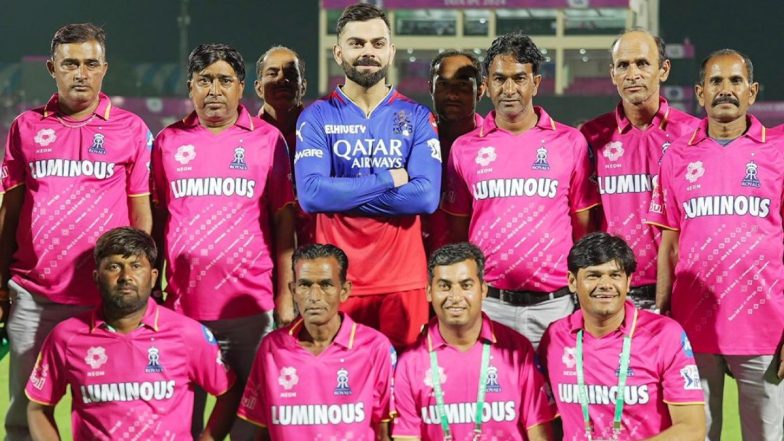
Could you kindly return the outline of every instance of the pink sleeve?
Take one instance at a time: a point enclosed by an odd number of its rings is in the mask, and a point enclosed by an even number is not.
[[[25,390],[26,394],[30,400],[42,404],[52,406],[56,405],[66,392],[67,384],[67,372],[65,350],[65,343],[56,328],[46,339],[39,354],[37,361],[27,383]]]
[[[699,374],[693,355],[693,350],[684,330],[676,323],[671,321],[658,336],[660,352],[658,361],[663,388],[663,400],[668,403],[704,403],[704,396],[701,386]]]
[[[526,430],[534,426],[552,421],[556,415],[555,405],[548,393],[548,387],[545,378],[539,370],[536,365],[534,356],[535,352],[531,343],[525,340],[521,348],[524,353],[521,361],[520,372],[521,404],[521,424]]]
[[[23,155],[21,151],[21,140],[19,128],[19,118],[13,122],[8,134],[5,149],[5,155],[2,166],[2,188],[6,191],[18,186],[25,184],[25,177],[27,169]]]
[[[588,154],[588,144],[584,137],[578,131],[575,142],[576,146],[575,153],[575,167],[571,177],[569,189],[569,201],[571,213],[583,211],[599,204],[600,198],[597,186],[590,178],[594,175],[593,167]]]
[[[376,423],[389,420],[391,413],[392,383],[393,367],[396,362],[397,356],[395,350],[388,341],[381,345],[378,350],[379,354],[376,357],[377,375],[376,382],[376,386],[374,390],[374,402],[376,405],[374,408],[372,422]]]
[[[229,390],[235,381],[235,375],[223,361],[217,341],[210,330],[203,325],[198,325],[201,329],[196,336],[196,332],[189,332],[190,340],[189,344],[191,356],[189,361],[191,368],[191,380],[211,395],[220,396]]]
[[[139,126],[136,130],[136,134],[137,142],[133,145],[136,149],[132,159],[132,163],[129,166],[127,180],[127,194],[130,196],[141,196],[150,194],[150,154],[153,142],[153,137],[150,131],[144,123],[139,120]]]
[[[274,148],[271,159],[271,166],[267,177],[268,181],[267,187],[269,191],[269,195],[270,209],[271,213],[275,213],[286,205],[295,202],[290,161],[288,153],[288,148],[282,135],[278,132],[274,131],[275,136],[274,141]]]
[[[254,360],[242,397],[237,413],[242,418],[249,421],[254,424],[264,427],[268,425],[265,411],[267,408],[265,397],[265,382],[264,355],[269,353],[269,349],[263,341]]]
[[[654,185],[651,204],[646,222],[652,224],[668,229],[677,230],[680,228],[680,211],[674,196],[674,191],[671,178],[672,174],[672,163],[671,159],[672,155],[665,154],[660,167],[659,174],[655,179],[658,180],[658,184]]]
[[[443,198],[442,209],[449,214],[460,216],[470,216],[473,199],[461,170],[459,162],[459,143],[456,142],[450,152],[446,170],[446,187]]]
[[[393,426],[392,432],[394,437],[410,437],[423,438],[421,431],[422,429],[422,422],[420,414],[417,410],[416,395],[413,385],[409,370],[408,365],[415,360],[413,357],[404,357],[401,361],[396,370],[394,378],[394,412],[396,416]],[[416,355],[414,352],[410,355]]]

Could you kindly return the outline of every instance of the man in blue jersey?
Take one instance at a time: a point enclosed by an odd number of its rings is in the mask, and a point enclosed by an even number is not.
[[[299,201],[304,211],[316,214],[316,243],[332,243],[345,250],[353,263],[348,276],[354,283],[353,295],[341,308],[357,321],[380,330],[399,348],[414,342],[420,328],[427,320],[425,256],[418,214],[432,213],[438,206],[440,190],[441,155],[434,119],[428,109],[403,96],[383,81],[396,50],[391,42],[389,23],[384,12],[371,4],[356,4],[346,8],[337,22],[337,42],[333,50],[335,60],[345,71],[345,84],[304,110],[297,122],[297,144],[294,162]]]

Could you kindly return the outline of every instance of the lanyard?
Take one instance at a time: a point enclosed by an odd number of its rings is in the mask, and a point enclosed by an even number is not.
[[[624,404],[625,388],[630,361],[631,339],[631,335],[625,335],[621,354],[618,387],[616,395],[616,401],[614,418],[613,423],[613,439],[617,440],[621,430],[621,420]],[[577,336],[576,355],[579,398],[582,410],[585,426],[586,436],[589,441],[592,440],[592,426],[589,413],[588,391],[584,380],[583,359],[583,330],[579,330]]]
[[[485,399],[486,386],[489,363],[490,343],[486,342],[483,345],[481,366],[476,405],[474,432],[473,440],[478,440],[481,434],[482,418]],[[430,351],[431,373],[431,377],[442,429],[444,433],[444,439],[449,441],[453,439],[446,412],[442,387],[441,389],[440,375],[436,351]]]

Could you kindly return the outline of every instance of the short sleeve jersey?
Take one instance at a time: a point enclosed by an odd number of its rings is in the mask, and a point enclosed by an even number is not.
[[[395,409],[397,417],[393,426],[393,437],[417,437],[424,441],[443,440],[444,436],[433,386],[430,352],[434,350],[437,356],[440,382],[444,395],[445,410],[454,441],[469,441],[473,439],[477,393],[483,347],[485,343],[490,343],[490,363],[488,369],[482,427],[483,438],[513,441],[527,439],[527,430],[534,426],[547,423],[555,418],[555,407],[544,378],[536,366],[534,349],[527,339],[513,330],[490,320],[484,313],[479,339],[470,350],[463,352],[447,344],[438,330],[437,318],[432,320],[415,346],[402,355],[395,374]]]
[[[671,107],[664,98],[660,98],[658,110],[647,128],[642,130],[633,126],[624,114],[622,103],[614,111],[601,116],[583,125],[581,131],[587,139],[595,165],[596,178],[604,212],[602,229],[610,234],[622,236],[635,252],[637,267],[634,276],[634,285],[656,284],[657,254],[661,234],[659,229],[645,223],[650,203],[653,180],[657,177],[662,153],[676,139],[692,132],[699,123],[699,119]]]
[[[496,126],[494,111],[486,117],[483,126],[457,139],[452,147],[447,168],[447,188],[442,207],[448,213],[458,216],[470,216],[469,239],[485,253],[487,259],[485,275],[488,284],[499,289],[551,292],[565,286],[567,278],[566,258],[572,245],[571,214],[591,208],[599,203],[599,195],[589,179],[592,173],[585,138],[575,129],[556,122],[541,107],[534,107],[539,121],[534,127],[517,136]]]
[[[14,120],[8,135],[3,166],[3,186],[6,191],[24,185],[24,198],[16,234],[17,247],[10,268],[12,279],[23,288],[57,303],[86,305],[98,303],[99,297],[91,276],[94,265],[92,250],[99,236],[112,228],[130,225],[128,197],[147,197],[149,193],[149,167],[152,136],[148,128],[138,116],[113,106],[108,96],[99,94],[99,103],[93,114],[81,121],[74,121],[60,112],[57,95],[53,96],[45,106],[24,112]]]
[[[433,212],[438,206],[441,177],[441,154],[433,116],[427,108],[412,101],[393,88],[368,115],[338,89],[307,107],[298,120],[298,136],[294,164],[299,202],[306,212],[317,213],[315,237],[318,243],[332,243],[345,251],[351,260],[348,277],[353,283],[353,295],[382,294],[423,288],[426,283],[426,266],[420,219],[417,215]],[[396,188],[389,170],[406,168],[409,178],[408,183]]]
[[[370,441],[375,440],[374,428],[378,423],[389,420],[392,389],[392,376],[396,355],[388,339],[373,329],[354,322],[346,315],[342,315],[341,326],[331,345],[317,356],[302,347],[297,337],[303,326],[302,318],[288,327],[274,331],[264,338],[257,353],[238,412],[239,417],[268,429],[272,439],[288,440],[301,439],[324,439]]]
[[[660,189],[655,190],[648,221],[665,228],[679,231],[679,257],[675,268],[671,302],[672,316],[684,327],[697,352],[732,355],[773,354],[777,349],[784,323],[784,294],[781,277],[784,272],[784,238],[782,219],[784,191],[784,134],[768,130],[752,116],[748,116],[748,131],[724,147],[707,135],[707,118],[692,134],[672,144],[663,157],[660,173]]]
[[[69,387],[72,397],[72,431],[74,440],[110,440],[133,439],[148,441],[189,439],[193,404],[193,388],[197,385],[212,395],[222,395],[233,385],[235,376],[222,361],[217,341],[206,327],[190,319],[164,308],[149,300],[140,327],[128,334],[115,333],[105,322],[99,309],[85,315],[67,320],[57,325],[47,338],[26,387],[26,394],[32,401],[52,406],[59,402]]]
[[[165,232],[169,303],[176,310],[198,320],[214,320],[248,316],[273,309],[273,274],[272,217],[276,212],[294,201],[286,144],[280,132],[268,123],[250,115],[245,108],[241,106],[237,122],[219,134],[214,134],[200,124],[195,112],[163,130],[156,139],[153,151],[153,175],[154,199],[169,213]]]
[[[625,335],[631,335],[631,353],[624,395],[625,403],[621,420],[622,428],[618,441],[628,441],[646,439],[662,432],[672,425],[667,404],[703,404],[704,397],[690,342],[682,328],[672,319],[636,308],[628,301],[624,304],[625,318],[620,328],[601,338],[595,338],[588,332],[583,333],[583,357],[585,381],[587,388],[589,412],[593,429],[593,439],[612,439],[620,360]],[[590,441],[586,436],[576,370],[576,342],[578,331],[584,328],[583,312],[579,310],[571,315],[555,322],[549,326],[539,348],[563,423],[565,441]]]

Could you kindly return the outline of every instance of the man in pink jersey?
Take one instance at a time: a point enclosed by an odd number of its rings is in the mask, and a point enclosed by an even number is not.
[[[197,439],[204,440],[222,440],[230,428],[241,391],[234,384],[234,375],[223,363],[217,342],[207,328],[192,320],[159,306],[149,297],[159,273],[154,267],[158,250],[149,234],[133,227],[114,228],[99,238],[94,251],[97,269],[93,273],[101,298],[101,304],[92,311],[58,324],[46,339],[25,391],[30,400],[28,415],[32,437],[36,441],[61,440],[54,418],[55,407],[69,387],[72,395],[72,435],[74,440],[119,440],[123,439],[172,440],[189,438],[194,384],[218,396],[208,426]]]
[[[637,28],[622,33],[611,47],[612,63],[610,67],[611,80],[618,90],[621,101],[614,111],[600,116],[580,127],[592,149],[603,212],[602,230],[624,237],[636,254],[637,266],[634,283],[627,296],[641,309],[654,309],[657,253],[661,234],[657,228],[644,223],[648,210],[662,153],[674,140],[694,129],[700,120],[670,106],[660,95],[660,84],[666,80],[670,71],[670,61],[666,58],[663,40],[643,29]]]
[[[393,426],[393,439],[398,440],[491,439],[540,441],[553,439],[549,423],[555,418],[555,407],[550,399],[545,380],[536,367],[534,350],[529,341],[518,333],[492,320],[482,313],[482,303],[488,292],[488,285],[483,281],[484,257],[479,248],[467,243],[446,245],[432,253],[428,263],[429,283],[426,294],[437,316],[423,330],[416,345],[401,357],[395,376],[395,410],[398,415]]]
[[[565,441],[615,440],[666,440],[703,441],[706,431],[702,390],[690,343],[684,331],[674,320],[635,307],[627,298],[636,264],[634,253],[622,238],[601,232],[589,234],[574,244],[568,256],[569,288],[579,297],[581,308],[570,316],[559,320],[550,325],[539,348],[563,423]],[[622,404],[618,404],[618,396],[622,396]]]
[[[566,256],[574,238],[578,238],[592,228],[591,209],[600,202],[595,186],[590,183],[591,170],[585,138],[575,129],[556,122],[541,108],[531,103],[541,79],[538,69],[544,58],[528,36],[515,32],[497,38],[488,51],[484,62],[487,90],[495,109],[486,116],[482,127],[457,139],[452,147],[446,172],[447,190],[442,207],[450,216],[453,241],[469,240],[481,248],[487,257],[486,279],[489,286],[488,298],[483,307],[490,317],[522,333],[536,346],[549,323],[570,314],[574,308],[566,283]]]
[[[155,224],[165,230],[162,234],[167,265],[167,305],[204,324],[214,332],[225,353],[227,361],[237,373],[239,384],[243,386],[251,367],[256,349],[263,335],[272,329],[273,309],[285,310],[280,316],[291,316],[293,307],[285,285],[292,275],[284,270],[293,250],[293,195],[286,144],[280,132],[271,125],[252,115],[239,102],[243,90],[245,74],[243,58],[235,49],[223,44],[203,44],[194,49],[189,58],[189,89],[195,111],[182,120],[164,129],[156,139],[153,154],[154,197],[161,222]],[[232,430],[232,439],[252,439],[255,428],[242,420]],[[204,394],[199,392],[194,410],[194,436],[200,427]]]
[[[260,440],[309,440],[324,439],[365,441],[388,440],[389,409],[392,392],[392,375],[396,354],[389,340],[380,332],[355,322],[346,314],[339,311],[339,307],[351,294],[352,283],[346,279],[349,262],[345,253],[334,245],[313,244],[297,250],[292,259],[294,279],[290,287],[301,316],[294,324],[273,332],[262,341],[238,411],[239,416],[262,427]]]
[[[713,53],[703,61],[695,91],[700,104],[706,109],[707,117],[693,133],[672,144],[663,158],[659,177],[660,187],[652,199],[649,221],[664,229],[658,264],[657,304],[683,326],[691,340],[705,395],[709,440],[720,440],[722,421],[722,405],[725,371],[729,370],[737,381],[743,440],[781,440],[784,415],[784,385],[777,375],[784,318],[784,297],[780,280],[784,270],[784,237],[782,217],[784,190],[784,135],[767,129],[747,111],[756,98],[760,85],[753,81],[753,66],[750,59],[734,50],[724,49]]]
[[[484,93],[485,84],[482,80],[481,66],[478,60],[472,53],[447,50],[438,54],[431,62],[429,80],[429,85],[434,111],[437,116],[438,131],[442,158],[448,158],[453,142],[460,136],[473,130],[482,124],[483,119],[476,111],[476,105]],[[443,210],[439,209],[431,215],[423,218],[423,236],[427,255],[449,242],[449,226],[447,214]],[[444,181],[445,173],[442,172],[442,190],[446,188]]]
[[[5,421],[8,441],[29,439],[25,411],[27,404],[24,387],[44,338],[57,323],[97,304],[99,297],[90,276],[94,263],[89,254],[100,234],[114,227],[131,225],[150,232],[152,220],[149,203],[149,166],[152,135],[139,117],[114,106],[109,97],[100,91],[107,68],[104,30],[92,24],[71,24],[58,29],[51,42],[51,57],[45,64],[57,87],[57,92],[45,106],[24,112],[13,122],[8,135],[3,166],[3,185],[6,192],[0,219],[0,310],[7,312],[9,297],[12,304],[7,324],[11,347],[10,368],[10,402]]]

